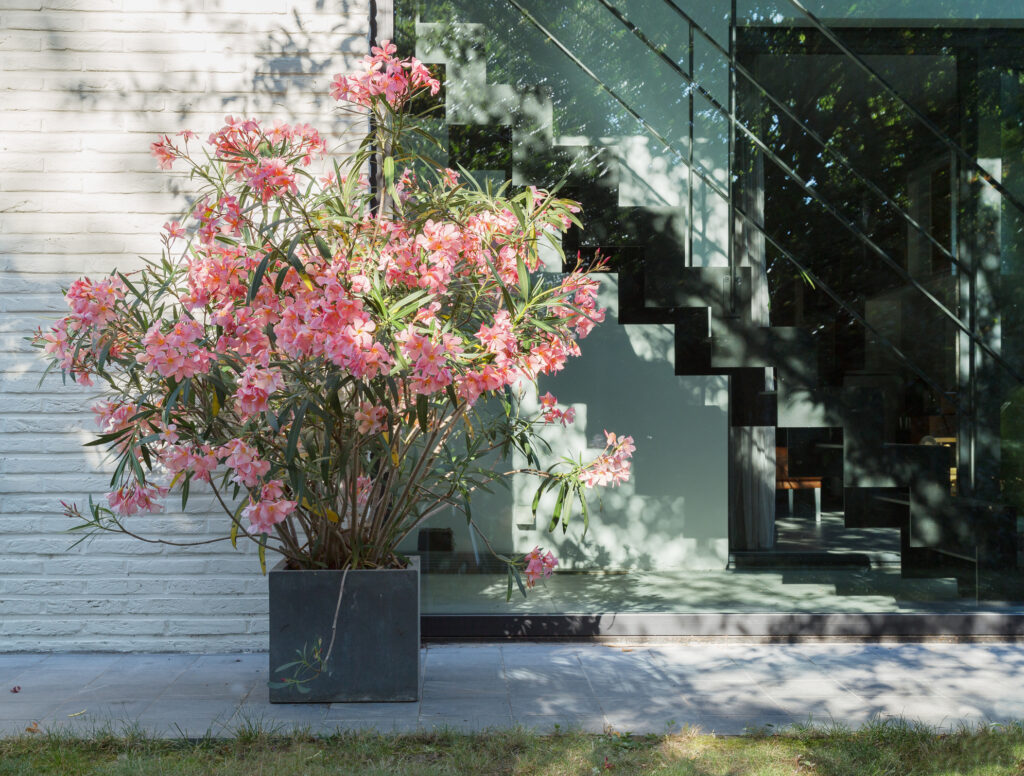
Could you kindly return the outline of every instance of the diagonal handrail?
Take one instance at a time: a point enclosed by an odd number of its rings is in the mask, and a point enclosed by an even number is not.
[[[606,84],[560,41],[538,20],[516,0],[506,0],[514,7],[564,54],[596,83],[600,88],[611,96],[659,140],[678,158],[685,163],[683,156],[671,143],[659,133],[611,88]],[[896,346],[867,322],[857,311],[829,289],[826,294],[870,331],[916,374],[941,393],[946,392],[935,383]],[[790,252],[785,249],[755,220],[733,203],[733,210],[739,215],[796,267],[824,289],[828,287],[802,265]],[[689,167],[706,185],[726,201],[730,202],[729,193],[698,165]],[[1018,374],[995,352],[994,356],[1019,382],[1024,383],[1024,378]],[[699,84],[687,78],[695,89],[704,90]],[[974,340],[974,334],[965,328],[965,333]],[[963,326],[959,319],[953,316],[954,321]],[[715,103],[713,96],[707,95]]]
[[[947,391],[916,365],[899,347],[873,326],[852,306],[847,303],[819,277],[804,265],[789,251],[781,246],[761,225],[738,206],[734,206],[734,210],[749,224],[753,226],[763,238],[796,268],[798,272],[805,276],[813,283],[815,288],[819,288],[862,326],[870,332],[902,362],[939,395],[946,395]],[[960,406],[957,399],[949,399],[959,412]]]
[[[794,170],[782,160],[753,132],[742,123],[733,121],[734,125],[811,198],[842,224],[845,228],[874,253],[899,277],[923,296],[947,318],[951,321],[979,347],[1003,367],[1020,382],[1024,384],[1024,378],[996,351],[914,277],[883,248],[870,237],[853,221],[847,218]],[[606,0],[597,0],[604,6],[656,55],[703,97],[721,114],[727,117],[733,116],[711,93],[689,75],[673,60],[651,42],[645,35]],[[553,38],[549,32],[545,31],[548,36]],[[508,0],[515,4],[516,0]]]
[[[887,264],[906,282],[927,298],[943,315],[949,319],[976,345],[990,356],[1020,383],[1024,383],[1024,378],[996,351],[982,339],[915,279],[895,260],[852,222],[847,220],[811,186],[792,170],[746,127],[737,122],[736,126],[796,183]],[[565,55],[603,90],[611,96],[648,131],[685,164],[686,160],[676,148],[619,95],[601,79],[532,14],[516,0],[507,0],[514,7]],[[670,58],[654,46],[643,36],[644,43],[687,82],[689,88],[698,92],[721,114],[728,117],[730,113],[707,90],[688,75]],[[726,201],[731,202],[728,192],[699,167],[691,167],[701,180]],[[760,225],[751,222],[767,239],[771,239]],[[634,34],[644,35],[635,26],[628,23]],[[608,8],[607,0],[598,0]],[[736,205],[732,203],[733,208],[740,212]]]
[[[798,116],[792,108],[769,92],[763,84],[724,47],[687,13],[678,6],[674,0],[662,0],[666,4],[710,45],[728,60],[731,68],[741,75],[782,113],[792,121],[828,155],[848,170],[864,185],[868,188],[887,206],[898,214],[902,220],[915,230],[948,259],[964,271],[968,271],[958,257],[941,243],[922,225],[915,219],[876,183],[859,171],[845,155],[828,144],[825,139]],[[607,3],[601,3],[608,7]]]
[[[951,151],[972,168],[980,178],[997,191],[1019,211],[1024,215],[1024,204],[1018,199],[1000,182],[980,164],[976,158],[945,133],[919,109],[903,97],[891,84],[839,38],[832,29],[811,12],[798,0],[787,1],[803,14],[819,32],[838,48],[863,71],[878,82],[887,94],[896,100],[908,110]]]

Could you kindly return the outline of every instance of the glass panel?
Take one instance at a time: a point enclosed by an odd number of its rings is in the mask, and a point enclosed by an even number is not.
[[[1016,319],[1015,277],[1021,212],[1011,168],[1019,157],[1017,79],[1009,62],[1019,63],[1024,37],[1005,29],[995,36],[965,27],[905,27],[853,24],[864,3],[835,31],[786,13],[748,2],[740,13],[750,24],[739,29],[738,119],[743,127],[736,170],[740,204],[763,195],[764,263],[769,280],[771,326],[791,333],[777,366],[776,491],[775,547],[756,547],[758,567],[800,568],[793,579],[833,579],[842,586],[845,572],[812,567],[826,563],[865,564],[857,590],[887,590],[913,607],[997,605],[1020,600],[1015,400],[1023,384],[1008,321]],[[893,5],[890,22],[914,5],[923,17],[937,18],[941,3]]]
[[[425,556],[424,605],[426,612],[793,611],[882,612],[1016,607],[1024,595],[1019,579],[1024,553],[1024,358],[1022,292],[1024,45],[1024,2],[819,0],[808,7],[837,28],[819,28],[786,0],[739,0],[731,80],[729,2],[609,0],[628,24],[598,2],[544,3],[537,0],[398,0],[405,51],[446,69],[445,113],[438,131],[449,157],[482,178],[548,186],[566,179],[565,193],[583,201],[584,228],[566,237],[566,252],[614,258],[601,287],[609,318],[583,345],[584,356],[542,387],[576,406],[576,426],[550,432],[553,451],[589,449],[605,426],[636,436],[635,478],[628,486],[605,494],[588,534],[549,535],[530,516],[531,483],[473,500],[502,552],[551,545],[562,560],[561,574],[528,600],[505,603],[500,571],[457,518],[440,515],[409,544]]]
[[[448,77],[444,126],[449,157],[479,174],[497,172],[509,157],[512,184],[550,186],[565,178],[564,194],[582,200],[584,229],[566,236],[566,253],[611,255],[614,270],[602,279],[601,302],[608,310],[607,321],[583,343],[583,354],[555,379],[540,384],[577,408],[576,422],[569,430],[550,429],[552,456],[571,451],[596,455],[605,428],[631,433],[639,442],[631,483],[590,500],[594,515],[585,537],[578,528],[551,534],[531,516],[534,481],[513,481],[511,491],[473,499],[474,517],[482,514],[499,552],[524,552],[539,544],[553,548],[560,561],[558,581],[506,605],[503,571],[455,515],[436,517],[406,549],[425,553],[424,608],[428,613],[505,612],[672,611],[681,604],[680,582],[691,569],[723,571],[728,563],[727,482],[727,377],[676,375],[675,311],[685,294],[678,278],[688,269],[691,239],[699,243],[702,267],[728,263],[728,200],[721,195],[728,185],[728,120],[712,112],[700,116],[698,163],[706,166],[711,188],[691,176],[691,92],[687,80],[693,57],[687,25],[663,0],[644,0],[622,6],[640,36],[598,3],[482,2],[407,3],[406,12],[419,22],[404,26],[407,50],[427,63],[443,63]],[[721,57],[711,63],[704,42],[702,67],[722,100],[728,100],[728,65]],[[702,13],[716,21],[727,41],[727,4],[704,3]],[[694,434],[703,440],[699,450],[681,442]],[[539,509],[549,515],[555,493]],[[691,237],[691,220],[700,225],[698,237]]]

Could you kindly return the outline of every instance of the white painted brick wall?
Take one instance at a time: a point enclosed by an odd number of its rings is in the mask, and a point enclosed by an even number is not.
[[[0,650],[94,650],[217,651],[266,648],[266,584],[253,554],[234,551],[227,543],[185,550],[107,535],[74,547],[59,501],[102,497],[108,481],[101,452],[81,446],[93,429],[89,390],[62,386],[58,375],[36,388],[45,365],[22,338],[66,310],[59,291],[77,276],[133,265],[139,255],[158,255],[161,224],[185,208],[188,182],[180,173],[159,172],[148,145],[159,134],[190,128],[205,136],[229,114],[310,122],[329,135],[345,129],[326,91],[333,73],[352,69],[366,50],[368,7],[366,0],[0,0]],[[197,540],[221,534],[226,524],[202,495],[189,504],[188,512],[136,518],[132,525],[142,533],[171,540]]]

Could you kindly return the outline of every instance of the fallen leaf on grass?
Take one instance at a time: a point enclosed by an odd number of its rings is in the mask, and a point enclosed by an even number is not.
[[[39,726],[38,722],[34,721],[25,728],[25,732],[37,734],[41,732]]]
[[[13,686],[10,690],[11,693],[18,693],[21,691],[21,687],[17,685]]]
[[[84,709],[80,711],[75,713],[73,713],[68,715],[69,718],[73,717],[77,717],[82,715],[86,713],[87,709]]]

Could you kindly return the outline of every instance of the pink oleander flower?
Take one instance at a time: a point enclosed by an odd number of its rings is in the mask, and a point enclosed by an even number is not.
[[[165,135],[158,140],[152,143],[150,147],[151,153],[158,161],[160,170],[171,170],[174,161],[178,155],[177,151],[172,144],[169,137]]]
[[[165,222],[163,227],[166,233],[166,237],[168,240],[181,238],[185,237],[186,233],[184,227],[177,221]]]
[[[539,579],[550,577],[558,564],[557,560],[550,551],[543,555],[541,547],[535,547],[532,551],[525,556],[526,566],[524,571],[527,581],[527,587],[533,587]]]
[[[157,512],[162,511],[162,506],[157,500],[166,494],[167,489],[151,484],[141,485],[133,481],[128,484],[114,491],[107,494],[107,500],[112,510],[117,514],[127,516],[141,512]]]
[[[209,445],[203,445],[191,451],[188,468],[193,474],[194,479],[210,483],[212,474],[219,464],[218,456]]]
[[[225,466],[233,471],[231,479],[239,484],[249,488],[255,488],[269,471],[271,463],[260,459],[257,450],[239,439],[233,439],[216,450],[218,458],[223,458]]]
[[[114,275],[96,283],[88,278],[80,278],[72,283],[65,296],[65,300],[72,311],[72,317],[82,325],[92,327],[103,326],[117,317],[116,303],[124,298],[126,288],[122,280]]]
[[[81,327],[72,315],[61,319],[45,333],[40,330],[37,334],[37,338],[43,348],[44,353],[53,357],[63,372],[71,374],[75,382],[85,386],[92,386],[93,382],[90,376],[90,361],[93,357],[91,349],[79,341],[75,343],[72,339]]]
[[[548,392],[539,398],[543,412],[543,418],[546,423],[560,422],[563,427],[575,421],[575,408],[570,408],[563,410],[557,409],[557,398],[553,396],[550,392]]]
[[[254,364],[250,364],[243,372],[239,380],[235,397],[239,413],[244,419],[268,410],[270,396],[284,386],[284,380],[280,373],[273,369],[264,369]]]
[[[330,86],[330,94],[335,100],[348,102],[365,107],[370,105],[374,97],[383,96],[388,103],[396,107],[404,104],[413,93],[425,89],[435,96],[440,89],[440,81],[432,77],[425,65],[414,58],[403,60],[393,57],[398,49],[389,41],[383,41],[381,46],[371,48],[371,56],[363,59],[364,71],[357,75],[336,75]]]
[[[605,431],[606,441],[606,447],[604,452],[581,472],[580,479],[586,487],[609,485],[615,486],[628,480],[630,475],[630,458],[635,449],[632,436],[618,437],[613,433]]]
[[[287,193],[297,194],[296,177],[294,169],[282,158],[263,159],[254,169],[247,167],[245,172],[249,185],[259,193],[263,203],[267,203],[272,197],[280,196]]]
[[[147,373],[158,372],[161,376],[178,380],[186,379],[209,371],[213,355],[196,343],[204,337],[203,327],[190,318],[182,318],[177,321],[167,333],[163,332],[160,320],[154,323],[143,338],[144,352],[137,355],[135,360],[145,365]]]
[[[274,526],[284,521],[297,507],[297,502],[283,499],[283,489],[281,480],[272,480],[263,486],[258,500],[250,497],[249,503],[242,511],[242,517],[248,519],[250,524],[248,531],[253,534],[271,534]]]
[[[375,406],[368,402],[361,402],[359,409],[354,414],[354,418],[358,425],[357,429],[360,434],[371,434],[379,432],[385,428],[385,420],[387,416],[387,408],[383,406]]]
[[[191,461],[191,454],[188,447],[184,445],[173,444],[169,444],[162,449],[158,454],[158,459],[172,476],[188,469]]]
[[[106,434],[132,426],[131,422],[137,411],[134,405],[103,400],[93,405],[91,409],[95,416],[95,421],[101,432]]]
[[[459,177],[459,173],[449,168],[445,168],[441,170],[442,179],[445,185],[449,187],[455,187],[458,183]]]

